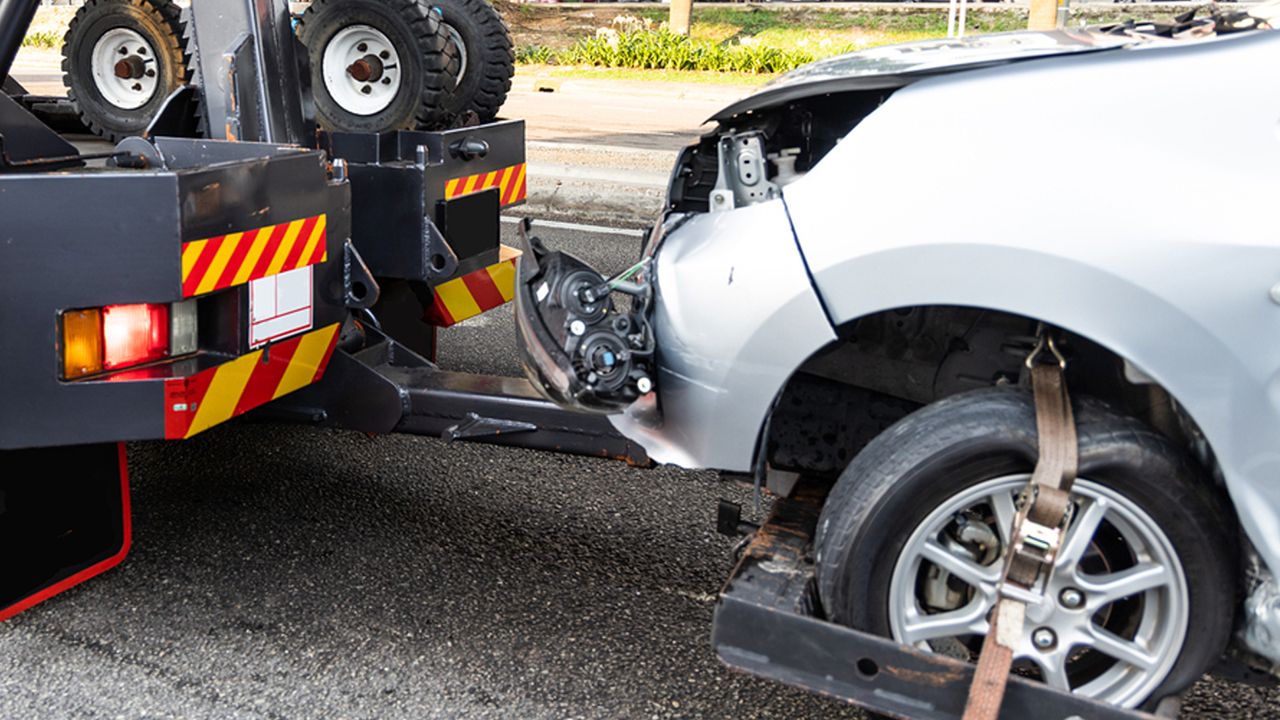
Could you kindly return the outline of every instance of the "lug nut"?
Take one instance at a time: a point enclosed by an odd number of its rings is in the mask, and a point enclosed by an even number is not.
[[[365,94],[370,94],[372,90],[370,86],[366,85],[361,88],[361,92]]]
[[[367,44],[365,43],[359,43],[357,46],[357,50],[360,52],[366,52],[368,48]]]
[[[1056,635],[1051,629],[1043,627],[1035,630],[1032,634],[1032,641],[1036,648],[1040,650],[1047,650],[1053,648],[1056,644]]]
[[[1074,588],[1066,588],[1061,592],[1059,597],[1060,603],[1064,608],[1071,609],[1078,609],[1084,606],[1085,600],[1083,593],[1079,590]]]

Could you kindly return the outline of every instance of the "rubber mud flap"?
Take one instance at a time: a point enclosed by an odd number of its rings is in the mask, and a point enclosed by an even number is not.
[[[124,443],[0,451],[0,543],[4,551],[0,574],[0,620],[5,620],[117,565],[126,557],[131,541],[130,504]]]

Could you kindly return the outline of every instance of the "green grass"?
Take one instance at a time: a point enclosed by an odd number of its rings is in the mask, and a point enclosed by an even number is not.
[[[618,31],[579,38],[568,47],[524,46],[517,49],[517,59],[520,63],[684,71],[743,73],[770,75],[790,70],[818,59],[870,47],[946,36],[946,13],[935,8],[889,12],[835,12],[811,9],[766,9],[755,7],[694,7],[690,37],[680,37],[665,30],[666,8],[629,8],[630,21],[611,26]],[[1017,10],[989,10],[969,14],[970,33],[987,33],[1014,30],[1025,26],[1025,14]]]

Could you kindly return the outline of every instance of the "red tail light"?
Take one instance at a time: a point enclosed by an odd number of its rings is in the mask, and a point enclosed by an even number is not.
[[[169,307],[163,304],[132,304],[107,306],[102,309],[104,368],[109,370],[133,365],[163,358],[167,355],[169,343]]]

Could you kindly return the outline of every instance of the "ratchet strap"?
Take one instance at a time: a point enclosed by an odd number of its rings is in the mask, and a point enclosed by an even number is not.
[[[1078,444],[1074,418],[1063,374],[1065,363],[1051,336],[1042,333],[1026,362],[1030,369],[1035,407],[1039,457],[1032,476],[1020,494],[1002,576],[997,586],[996,604],[991,613],[989,630],[984,640],[962,720],[995,720],[998,716],[1013,661],[1013,654],[1022,636],[1027,605],[1042,602],[1072,511],[1070,490],[1077,474]],[[1038,359],[1046,349],[1052,354],[1052,362],[1042,362]]]

